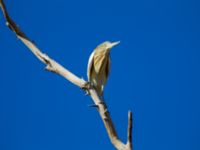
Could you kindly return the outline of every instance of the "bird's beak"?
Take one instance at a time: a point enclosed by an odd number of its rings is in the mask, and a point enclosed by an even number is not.
[[[109,47],[111,48],[119,44],[121,42],[119,41],[111,43]]]

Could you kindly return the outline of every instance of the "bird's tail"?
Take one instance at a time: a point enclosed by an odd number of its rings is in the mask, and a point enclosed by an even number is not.
[[[103,87],[101,86],[95,86],[95,88],[99,96],[99,97],[103,97]]]

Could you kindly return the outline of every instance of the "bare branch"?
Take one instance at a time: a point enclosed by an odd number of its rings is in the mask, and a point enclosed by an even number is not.
[[[113,123],[109,113],[106,105],[102,97],[99,97],[96,90],[87,82],[84,80],[78,77],[58,63],[47,55],[41,52],[32,41],[28,39],[28,38],[20,29],[10,17],[8,13],[5,5],[3,1],[4,0],[0,0],[0,6],[3,12],[4,16],[6,20],[6,24],[16,35],[31,51],[40,61],[47,65],[46,68],[47,70],[55,73],[60,75],[74,84],[83,89],[87,91],[91,97],[94,103],[95,109],[96,107],[98,111],[107,131],[109,137],[112,143],[115,147],[116,149],[121,150],[132,150],[132,133],[131,135],[132,129],[132,114],[133,113],[129,112],[128,134],[127,144],[122,143],[119,139]]]
[[[130,110],[128,113],[128,123],[127,136],[127,144],[132,150],[132,113]]]
[[[10,17],[8,13],[5,5],[3,1],[4,0],[0,0],[0,5],[3,12],[5,18],[7,22],[6,24],[16,35],[33,53],[37,58],[45,64],[47,65],[46,69],[50,71],[58,74],[62,76],[74,84],[80,87],[80,88],[84,88],[86,81],[83,81],[85,80],[79,78],[68,70],[66,69],[61,65],[49,57],[45,54],[40,51],[35,44],[28,39],[28,38],[20,29]]]

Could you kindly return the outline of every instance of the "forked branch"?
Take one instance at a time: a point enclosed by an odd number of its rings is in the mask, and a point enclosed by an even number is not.
[[[112,143],[115,147],[116,149],[121,150],[132,150],[132,114],[133,113],[129,112],[128,117],[128,124],[127,139],[127,143],[125,144],[118,139],[117,133],[113,124],[109,113],[106,105],[104,101],[101,97],[99,97],[95,89],[86,81],[78,77],[51,58],[47,55],[41,52],[32,41],[28,39],[28,38],[20,29],[11,18],[8,13],[5,5],[3,1],[4,0],[0,0],[0,6],[6,20],[6,24],[16,35],[31,51],[39,60],[45,64],[46,64],[46,69],[57,74],[58,74],[66,79],[72,83],[85,90],[90,93],[90,95],[101,117],[107,131],[109,137]]]

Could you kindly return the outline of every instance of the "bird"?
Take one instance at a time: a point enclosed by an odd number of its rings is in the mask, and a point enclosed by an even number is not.
[[[91,54],[89,58],[87,69],[87,75],[89,83],[96,89],[97,93],[99,96],[103,96],[103,93],[104,87],[108,79],[108,78],[110,71],[110,66],[111,62],[110,57],[110,52],[111,48],[112,48],[120,43],[120,41],[115,42],[111,42],[107,41],[97,46]]]

